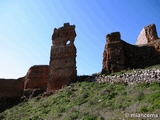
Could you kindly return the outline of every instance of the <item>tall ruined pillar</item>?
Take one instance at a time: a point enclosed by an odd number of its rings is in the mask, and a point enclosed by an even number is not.
[[[156,25],[155,24],[151,24],[149,25],[144,27],[140,33],[137,39],[136,44],[137,45],[146,44],[156,40],[159,39],[157,34]]]
[[[114,32],[110,34],[107,34],[106,38],[107,44],[106,43],[103,55],[102,69],[102,73],[112,73],[117,72],[123,70],[125,66],[125,62],[123,48],[121,39],[120,34],[119,32]]]
[[[74,44],[74,42],[76,35],[75,29],[75,25],[71,25],[68,23],[64,23],[64,26],[57,29],[55,27],[52,37],[52,42],[53,46],[51,48],[51,53],[49,67],[49,79],[47,89],[47,91],[51,91],[56,92],[54,91],[63,88],[61,87],[68,84],[73,80],[75,79],[77,75],[76,66],[76,48]]]

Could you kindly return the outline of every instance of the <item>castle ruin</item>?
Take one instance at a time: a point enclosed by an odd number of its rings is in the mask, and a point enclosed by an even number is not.
[[[147,26],[146,26],[143,28],[138,36],[136,43],[136,45],[146,44],[154,41],[158,39],[158,37],[156,29],[156,25],[155,24],[151,24]]]
[[[76,48],[74,44],[74,42],[76,35],[75,29],[75,25],[71,25],[68,23],[64,23],[64,26],[57,29],[56,27],[54,30],[54,32],[52,36],[52,42],[53,46],[51,47],[51,51],[49,67],[49,75],[48,82],[47,91],[51,91],[56,92],[54,91],[63,88],[61,87],[68,84],[75,79],[77,75],[76,66]]]
[[[152,24],[143,28],[138,38],[136,45],[132,45],[122,40],[121,41],[120,33],[118,32],[114,32],[106,36],[106,43],[103,55],[102,69],[102,73],[112,73],[121,71],[121,70],[130,68],[131,69],[144,68],[153,65],[160,64],[160,39],[158,39],[156,28],[154,24]]]

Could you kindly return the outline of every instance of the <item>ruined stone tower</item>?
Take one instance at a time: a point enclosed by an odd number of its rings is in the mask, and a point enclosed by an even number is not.
[[[123,69],[124,69],[125,62],[124,57],[123,49],[122,44],[121,37],[119,32],[114,32],[112,33],[107,35],[106,37],[107,45],[106,43],[103,55],[103,60],[102,73],[110,73],[117,72]]]
[[[76,67],[76,48],[74,44],[74,42],[76,35],[75,29],[75,25],[71,25],[68,23],[64,23],[64,26],[57,29],[56,27],[54,30],[54,32],[52,36],[52,43],[50,60],[49,67],[49,79],[47,89],[47,91],[54,91],[62,88],[62,86],[63,86],[70,83],[71,81],[75,79],[77,74]]]
[[[156,29],[156,25],[155,24],[151,24],[149,25],[144,27],[140,33],[137,39],[136,44],[137,45],[146,44],[154,41],[158,39],[157,30]]]

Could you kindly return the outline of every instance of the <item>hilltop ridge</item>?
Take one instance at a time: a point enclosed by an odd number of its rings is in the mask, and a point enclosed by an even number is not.
[[[148,44],[132,45],[127,43],[123,40],[121,40],[121,36],[120,32],[114,32],[106,35],[106,43],[103,55],[102,67],[102,71],[103,72],[99,73],[104,75],[96,77],[94,76],[77,76],[76,63],[76,47],[74,46],[74,42],[76,35],[75,29],[75,25],[71,25],[68,23],[64,23],[64,26],[59,28],[55,28],[52,37],[52,42],[50,58],[50,65],[35,65],[30,68],[25,76],[22,77],[15,80],[11,79],[10,80],[4,79],[0,79],[0,112],[3,112],[4,110],[22,102],[30,100],[33,96],[34,97],[41,94],[42,98],[56,93],[57,91],[74,82],[83,81],[100,81],[98,82],[107,81],[113,83],[121,83],[121,82],[126,84],[143,82],[146,83],[159,82],[160,75],[158,69],[154,69],[150,71],[141,72],[141,73],[137,72],[130,75],[126,74],[123,74],[119,76],[102,76],[105,75],[111,75],[117,72],[121,72],[127,69],[136,69],[145,68],[152,65],[160,64],[160,40],[154,33],[156,29],[155,29],[154,25],[148,25],[152,27],[145,27],[149,32],[146,34],[142,34],[148,36],[144,39],[148,39]],[[142,77],[137,77],[140,75]],[[154,28],[154,30],[151,29]]]
[[[159,118],[160,108],[159,104],[160,96],[160,89],[159,91],[160,83],[160,79],[155,81],[151,81],[141,80],[142,83],[134,84],[126,84],[125,79],[120,85],[120,81],[114,82],[114,84],[110,82],[107,78],[112,77],[112,80],[118,78],[123,78],[124,74],[128,75],[129,77],[135,77],[131,75],[139,74],[143,74],[149,77],[150,76],[155,75],[155,76],[160,74],[160,66],[159,65],[155,66],[152,66],[152,68],[141,69],[124,71],[120,73],[115,73],[109,76],[101,75],[97,75],[97,80],[93,82],[87,82],[88,78],[86,77],[83,82],[79,82],[73,83],[68,86],[65,86],[63,89],[59,90],[54,94],[46,98],[41,99],[41,96],[39,96],[32,98],[28,101],[15,106],[10,109],[6,110],[0,114],[0,119],[5,120],[11,119],[17,120],[21,119],[26,120],[30,119],[35,120],[39,119],[44,120],[76,120],[74,119],[81,120],[104,120],[121,119],[119,120],[128,119],[136,119],[136,116],[132,117],[131,118],[131,114],[137,114],[138,118],[142,119],[146,119],[146,117],[141,115],[148,114],[152,114],[151,119],[154,120],[158,120]],[[105,78],[106,81],[101,81]],[[154,71],[158,71],[155,74]],[[150,71],[153,74],[149,74]],[[129,82],[132,83],[132,81]]]

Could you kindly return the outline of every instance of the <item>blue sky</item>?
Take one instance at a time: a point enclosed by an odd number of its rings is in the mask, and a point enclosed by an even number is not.
[[[75,45],[77,49],[77,75],[85,75],[100,72],[102,68],[102,62],[104,47],[106,43],[106,39],[105,38],[106,34],[117,31],[121,32],[121,39],[131,44],[135,44],[138,35],[144,26],[154,23],[156,24],[158,35],[160,36],[160,0],[92,0],[92,2],[88,0],[1,0],[0,3],[0,78],[16,78],[24,76],[27,72],[30,67],[34,65],[48,65],[50,57],[50,51],[52,43],[51,38],[54,28],[58,28],[64,25],[62,24],[68,22],[72,25],[76,25],[76,30],[77,36],[75,40]]]

